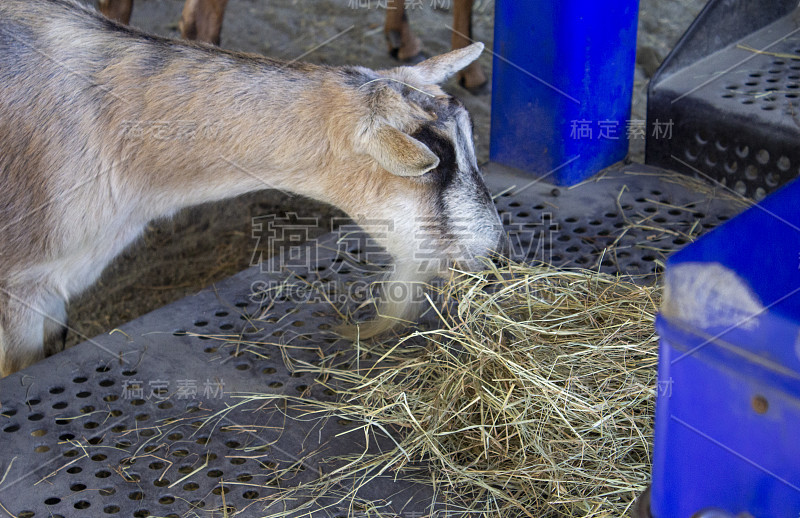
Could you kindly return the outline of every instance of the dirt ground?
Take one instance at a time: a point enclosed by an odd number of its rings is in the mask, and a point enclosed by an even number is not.
[[[295,211],[302,216],[319,218],[320,226],[309,238],[330,230],[330,219],[342,214],[330,207],[298,197],[289,198],[278,192],[261,192],[222,202],[187,209],[169,221],[153,222],[145,235],[107,269],[98,284],[70,305],[69,318],[72,328],[67,343],[73,344],[111,329],[138,316],[192,293],[250,266],[258,242],[252,238],[252,218]],[[310,62],[336,65],[354,64],[384,69],[398,64],[387,55],[382,29],[384,13],[379,0],[230,0],[224,22],[221,45],[227,48],[259,53],[287,60],[299,58]],[[632,115],[632,119],[645,119],[646,82],[705,3],[700,0],[641,0]],[[424,0],[419,8],[408,11],[412,26],[422,39],[428,56],[449,50],[450,38],[447,26],[451,24],[450,0]],[[179,0],[136,0],[131,24],[147,31],[166,36],[179,37],[177,25],[183,2]],[[463,100],[473,115],[479,160],[488,160],[490,88],[475,97],[451,81],[446,89]],[[492,0],[475,0],[473,36],[491,48],[494,4]],[[643,161],[643,142],[635,140],[631,150],[631,160]],[[491,68],[491,55],[486,51],[479,60],[488,73]]]

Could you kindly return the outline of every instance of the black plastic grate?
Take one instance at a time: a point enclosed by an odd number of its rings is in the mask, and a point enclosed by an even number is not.
[[[287,369],[287,363],[316,365],[333,356],[341,368],[372,360],[329,332],[338,319],[326,297],[334,299],[353,285],[377,274],[372,264],[382,257],[360,234],[326,235],[315,246],[304,245],[292,252],[291,261],[272,260],[249,269],[209,289],[140,318],[111,333],[83,343],[0,381],[0,478],[0,503],[18,517],[67,517],[224,516],[266,516],[286,509],[268,500],[279,491],[312,480],[337,466],[325,460],[331,456],[361,453],[367,445],[362,423],[321,416],[304,417],[299,409],[274,400],[261,408],[257,401],[229,414],[218,413],[242,401],[233,394],[253,392],[331,400],[335,392],[313,374]],[[681,236],[703,233],[742,209],[742,205],[694,191],[651,168],[639,166],[613,169],[600,179],[568,190],[533,181],[491,166],[488,175],[507,224],[518,259],[546,260],[560,266],[582,266],[630,273],[642,282],[652,279],[664,254],[686,243]],[[385,474],[361,489],[359,498],[382,505],[385,516],[420,517],[433,510],[431,487]],[[290,503],[297,515],[345,517],[355,515],[359,508],[331,497],[313,501],[314,495],[298,494]],[[393,447],[391,440],[374,430],[369,434],[370,452]],[[460,515],[440,507],[438,516]],[[612,254],[607,248],[619,238]]]

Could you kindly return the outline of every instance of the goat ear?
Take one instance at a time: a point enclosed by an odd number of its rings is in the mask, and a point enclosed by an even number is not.
[[[368,148],[368,153],[385,169],[396,176],[411,177],[419,176],[437,167],[440,159],[423,143],[395,128],[388,125],[383,125],[375,130]]]
[[[453,75],[467,66],[477,59],[484,49],[484,44],[479,41],[468,46],[437,56],[428,59],[412,67],[410,67],[423,84],[439,84],[443,82]]]

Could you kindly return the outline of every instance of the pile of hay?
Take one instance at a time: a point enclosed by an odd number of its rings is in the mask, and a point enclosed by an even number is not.
[[[659,291],[592,272],[513,265],[455,277],[441,292],[447,304],[436,304],[441,330],[421,331],[368,348],[377,362],[359,372],[307,365],[292,365],[295,369],[320,373],[341,396],[335,405],[306,401],[310,413],[323,411],[365,422],[376,429],[403,430],[395,451],[349,459],[346,468],[327,475],[315,485],[315,491],[336,485],[337,480],[367,479],[382,471],[420,476],[420,462],[441,499],[454,507],[491,517],[622,517],[648,484],[651,462],[652,424],[658,342],[653,326]]]

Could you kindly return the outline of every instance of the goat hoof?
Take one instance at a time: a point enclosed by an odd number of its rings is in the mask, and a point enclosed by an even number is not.
[[[394,58],[402,62],[414,64],[422,60],[420,57],[422,50],[422,44],[420,39],[416,36],[412,36],[408,39],[404,40],[399,32],[395,31],[389,31],[385,34],[389,50],[389,54]]]
[[[399,50],[402,45],[402,41],[401,32],[394,30],[386,30],[385,35],[386,41],[388,45],[390,54],[395,58]]]
[[[488,90],[488,81],[485,74],[480,66],[476,64],[472,64],[458,74],[458,84],[474,95],[478,95],[484,93]]]

